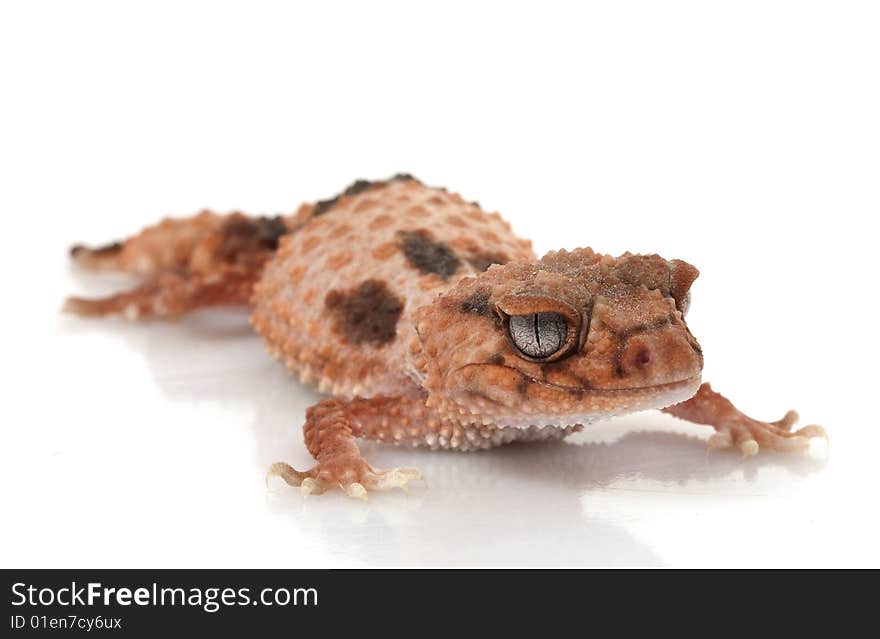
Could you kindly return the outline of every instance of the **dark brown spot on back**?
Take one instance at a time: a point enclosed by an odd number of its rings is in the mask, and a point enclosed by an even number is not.
[[[243,254],[277,249],[280,238],[288,232],[281,216],[270,217],[248,218],[242,216],[237,216],[230,220],[223,228],[223,240],[215,253],[218,258],[225,261],[233,261]]]
[[[489,358],[488,363],[495,365],[503,365],[505,361],[504,356],[500,353],[495,353]]]
[[[360,179],[355,181],[334,197],[316,202],[313,212],[313,216],[319,216],[325,213],[334,207],[343,196],[353,196],[364,192],[375,186],[385,185],[392,182],[409,181],[420,182],[410,174],[399,173],[386,180],[374,181]]]
[[[234,220],[227,224],[224,231],[227,236],[236,235],[251,238],[262,246],[273,250],[277,248],[280,237],[289,232],[281,216],[268,217],[263,216],[252,220]]]
[[[347,342],[357,344],[370,344],[379,346],[389,343],[395,339],[396,327],[404,306],[402,301],[396,297],[384,282],[369,278],[356,287],[345,291],[330,290],[325,297],[325,307],[332,315],[334,332]]]
[[[476,270],[480,272],[485,272],[492,264],[505,264],[510,260],[505,254],[496,252],[482,252],[467,258],[468,263]]]
[[[373,186],[374,182],[366,180],[360,179],[350,185],[343,191],[341,195],[348,196],[353,196],[361,193]]]
[[[409,263],[424,274],[436,274],[446,280],[461,267],[461,261],[449,247],[443,243],[433,240],[431,234],[423,229],[413,231],[402,231],[398,233],[401,238],[401,247]]]
[[[324,200],[317,201],[314,208],[313,212],[313,216],[318,216],[322,215],[332,208],[339,200],[339,196],[333,196],[335,197]]]

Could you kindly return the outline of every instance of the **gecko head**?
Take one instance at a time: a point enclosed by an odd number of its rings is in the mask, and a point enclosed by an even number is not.
[[[698,388],[703,361],[700,348],[685,323],[690,287],[699,271],[682,260],[667,261],[656,255],[623,255],[618,257],[596,254],[590,249],[550,252],[537,262],[522,261],[493,266],[477,276],[461,280],[452,290],[416,312],[418,354],[415,361],[429,394],[428,403],[442,410],[472,415],[488,423],[516,426],[583,423],[607,416],[669,405],[690,397]]]

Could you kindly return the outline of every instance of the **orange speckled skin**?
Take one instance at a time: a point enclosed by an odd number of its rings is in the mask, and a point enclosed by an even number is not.
[[[277,252],[254,290],[253,326],[266,338],[269,349],[306,383],[315,383],[321,391],[342,397],[411,394],[416,389],[407,371],[408,340],[414,334],[413,317],[416,310],[428,304],[462,279],[478,272],[470,262],[479,260],[481,255],[494,254],[510,260],[534,258],[529,242],[513,235],[508,224],[496,213],[488,214],[454,194],[426,187],[414,180],[403,180],[373,187],[353,197],[345,197],[322,216],[308,218],[299,230],[284,237]],[[354,343],[329,320],[324,301],[329,291],[344,290],[368,279],[383,282],[405,307],[396,325],[395,338],[387,343]],[[446,245],[459,258],[460,266],[446,279],[434,273],[425,273],[410,265],[401,247],[400,232],[421,230],[431,235],[431,240]],[[310,207],[300,214],[308,216]]]
[[[502,218],[444,189],[432,188],[405,174],[380,182],[358,181],[333,199],[302,205],[296,213],[279,219],[205,213],[183,220],[167,220],[123,242],[96,249],[73,247],[72,257],[84,267],[123,269],[144,276],[145,284],[134,290],[98,300],[69,299],[65,309],[84,315],[172,316],[215,304],[252,304],[252,323],[272,353],[303,381],[332,396],[309,409],[304,428],[305,443],[317,463],[304,473],[280,462],[268,470],[308,493],[339,487],[351,496],[364,497],[368,490],[402,487],[421,475],[414,469],[376,470],[362,458],[356,438],[460,450],[477,450],[517,440],[539,440],[563,437],[600,418],[658,407],[678,417],[713,426],[718,431],[709,444],[754,454],[760,447],[783,450],[801,449],[825,431],[814,425],[792,432],[794,411],[774,423],[749,418],[700,380],[704,356],[684,321],[691,286],[699,272],[686,262],[645,255],[602,256],[588,248],[552,252],[537,260],[528,241],[517,237]]]

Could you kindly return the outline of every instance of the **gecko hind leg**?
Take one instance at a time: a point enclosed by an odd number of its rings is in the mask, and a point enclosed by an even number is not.
[[[406,490],[410,481],[424,479],[416,468],[397,468],[390,470],[375,469],[363,458],[355,441],[357,437],[377,438],[375,429],[364,425],[362,420],[369,421],[380,412],[387,410],[394,399],[390,398],[356,399],[349,402],[333,399],[323,401],[308,409],[304,429],[304,437],[307,448],[316,460],[315,466],[307,472],[298,471],[285,462],[274,463],[267,471],[267,477],[278,476],[291,486],[299,486],[304,494],[319,494],[333,488],[340,488],[349,496],[366,499],[368,491],[381,491],[399,488]]]
[[[223,305],[244,305],[248,304],[253,287],[259,275],[259,271],[229,267],[207,274],[194,273],[190,274],[171,272],[152,277],[134,289],[102,298],[89,298],[69,297],[62,308],[64,312],[93,317],[120,314],[132,320],[148,317],[176,317],[197,309]]]
[[[784,417],[774,422],[766,422],[754,419],[740,412],[730,401],[720,394],[712,390],[708,383],[704,383],[693,397],[686,401],[663,409],[667,413],[688,421],[712,426],[717,431],[709,440],[709,448],[738,448],[744,456],[750,456],[758,453],[760,449],[787,452],[809,450],[811,439],[819,437],[827,439],[827,434],[821,426],[809,425],[793,431],[792,427],[797,422],[798,414],[794,411],[788,411]]]

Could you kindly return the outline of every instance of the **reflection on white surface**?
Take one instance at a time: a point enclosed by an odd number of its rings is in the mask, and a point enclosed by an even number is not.
[[[823,457],[764,455],[743,460],[736,454],[707,451],[704,440],[710,430],[649,412],[597,425],[562,443],[516,445],[475,453],[436,452],[363,443],[364,454],[376,467],[417,466],[427,476],[427,485],[416,485],[409,493],[374,494],[366,504],[332,493],[307,498],[280,482],[265,487],[262,476],[271,461],[286,460],[303,469],[312,463],[300,437],[304,411],[318,396],[302,387],[276,362],[267,357],[244,312],[213,312],[173,322],[86,321],[74,318],[58,318],[56,342],[63,352],[51,374],[60,389],[66,422],[40,420],[16,465],[41,466],[37,484],[23,490],[18,507],[32,518],[25,534],[44,536],[45,554],[28,562],[126,564],[312,566],[347,565],[616,565],[799,563],[814,544],[809,531],[839,524],[831,516],[841,508],[827,492],[832,469]],[[62,541],[54,532],[63,527]]]

